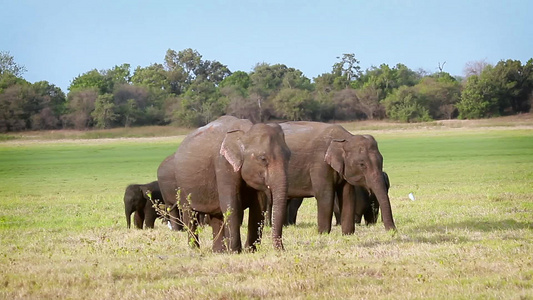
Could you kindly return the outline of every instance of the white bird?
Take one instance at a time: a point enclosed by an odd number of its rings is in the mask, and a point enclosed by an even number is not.
[[[167,225],[169,229],[172,229],[171,222],[169,221],[167,221]]]
[[[408,197],[409,197],[410,200],[415,201],[416,200],[414,194],[413,193],[409,193]]]

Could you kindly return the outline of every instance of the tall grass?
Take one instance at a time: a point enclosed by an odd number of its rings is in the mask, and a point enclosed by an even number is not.
[[[0,143],[0,298],[142,299],[146,298],[211,299],[289,298],[472,299],[502,298],[529,299],[533,298],[533,186],[533,130],[524,130],[464,129],[398,131],[364,130],[377,138],[391,182],[390,196],[398,233],[385,232],[382,224],[357,227],[354,235],[344,237],[336,226],[329,235],[318,235],[316,224],[316,201],[306,198],[300,211],[297,224],[284,229],[285,252],[277,252],[272,248],[269,228],[265,229],[262,243],[256,252],[237,255],[211,253],[211,228],[205,228],[200,232],[201,250],[189,248],[186,233],[172,232],[158,222],[154,230],[126,230],[122,199],[124,189],[128,183],[145,183],[155,179],[158,164],[179,145],[180,140],[167,139],[155,142],[117,140],[104,143]],[[406,196],[412,192],[417,199],[413,202]]]

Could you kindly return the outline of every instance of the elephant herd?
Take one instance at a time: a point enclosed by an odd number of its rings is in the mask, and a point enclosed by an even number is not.
[[[248,235],[244,247],[253,251],[260,241],[264,222],[271,223],[273,244],[276,249],[283,249],[282,232],[284,224],[295,224],[297,211],[304,197],[313,197],[317,199],[318,233],[330,233],[334,211],[343,234],[354,234],[355,226],[364,217],[367,224],[377,222],[377,210],[381,209],[382,222],[387,230],[396,230],[388,195],[389,179],[383,168],[383,158],[379,151],[376,140],[370,135],[354,135],[339,125],[314,122],[288,122],[277,124],[253,124],[248,120],[227,116],[222,117],[192,132],[185,137],[178,149],[161,163],[157,171],[157,181],[144,185],[131,185],[127,187],[124,199],[128,227],[130,227],[130,215],[135,211],[135,224],[137,228],[153,227],[157,215],[151,202],[164,204],[167,218],[174,230],[182,230],[185,226],[192,239],[197,242],[196,226],[203,222],[210,225],[213,231],[213,251],[218,251],[242,252],[240,229],[243,222],[244,210],[248,208]],[[151,201],[147,196],[147,190],[151,191]]]

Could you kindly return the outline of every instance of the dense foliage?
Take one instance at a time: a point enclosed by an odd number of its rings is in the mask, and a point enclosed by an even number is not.
[[[105,70],[91,70],[72,79],[67,96],[61,89],[46,81],[31,83],[23,79],[24,67],[17,64],[9,52],[0,52],[0,132],[27,130],[70,128],[80,129],[172,124],[194,127],[203,125],[226,113],[258,122],[273,119],[329,121],[334,120],[379,119],[387,118],[404,122],[413,122],[440,119],[489,117],[530,111],[533,97],[533,58],[524,65],[518,60],[499,61],[495,66],[482,62],[469,63],[465,70],[467,78],[455,78],[441,70],[433,74],[412,70],[402,64],[391,67],[385,64],[362,71],[354,54],[345,54],[333,65],[330,73],[324,73],[310,80],[300,70],[281,64],[258,63],[250,73],[240,71],[232,72],[222,62],[205,60],[197,51],[189,48],[181,51],[168,50],[163,63],[132,69],[128,63]]]

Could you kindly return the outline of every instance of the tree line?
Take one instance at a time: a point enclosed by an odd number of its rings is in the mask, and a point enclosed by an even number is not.
[[[24,67],[17,64],[9,52],[0,52],[0,132],[70,128],[81,129],[174,124],[191,127],[201,126],[225,114],[260,122],[271,120],[310,120],[327,122],[334,120],[390,119],[405,122],[414,122],[458,118],[467,119],[482,118],[529,112],[533,102],[533,58],[523,65],[519,60],[501,60],[495,66],[482,61],[468,63],[465,67],[465,77],[452,77],[439,62],[439,72],[431,73],[420,70],[415,71],[402,64],[391,66],[385,64],[362,71],[359,62],[353,53],[340,55],[330,71],[309,80],[300,70],[281,64],[258,63],[251,72],[237,71],[233,72],[221,62],[206,60],[195,50],[189,48],[178,52],[169,48],[162,64],[157,63],[144,67],[139,66],[132,70],[128,63],[104,70],[91,70],[76,77],[71,82],[67,94],[58,87],[46,81],[31,83],[23,79]]]

